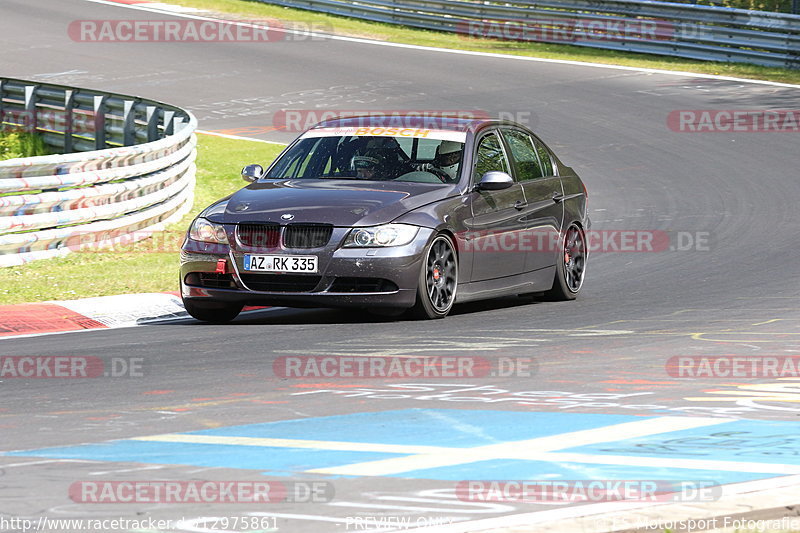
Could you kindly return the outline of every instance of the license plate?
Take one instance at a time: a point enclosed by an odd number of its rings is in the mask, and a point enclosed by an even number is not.
[[[318,256],[312,256],[267,255],[254,255],[246,254],[244,257],[244,270],[249,271],[276,272],[307,273],[316,273],[318,270]]]

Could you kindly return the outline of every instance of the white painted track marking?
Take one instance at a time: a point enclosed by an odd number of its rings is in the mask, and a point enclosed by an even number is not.
[[[625,439],[708,426],[729,422],[731,420],[716,418],[660,417],[653,419],[631,422],[520,441],[514,441],[477,447],[460,449],[455,453],[449,449],[434,454],[422,454],[312,470],[308,473],[336,475],[381,476],[392,475],[416,470],[442,467],[502,458],[530,460],[543,453],[590,444],[619,441]]]
[[[401,445],[332,441],[300,440],[269,438],[220,436],[183,434],[166,434],[153,436],[135,437],[127,440],[158,442],[185,443],[220,445],[232,445],[247,446],[316,449],[335,451],[346,451],[413,454],[439,453],[444,450],[457,451],[457,448],[446,448],[433,446]]]

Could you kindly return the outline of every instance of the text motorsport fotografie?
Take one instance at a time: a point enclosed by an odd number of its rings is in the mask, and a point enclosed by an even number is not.
[[[281,378],[383,378],[387,379],[428,378],[463,378],[467,379],[483,377],[530,377],[535,374],[537,366],[536,361],[530,357],[503,357],[491,358],[468,356],[414,356],[400,357],[350,356],[283,356],[276,359],[273,364],[274,375]]]

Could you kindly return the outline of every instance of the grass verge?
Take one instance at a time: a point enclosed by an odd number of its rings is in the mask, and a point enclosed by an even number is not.
[[[41,136],[36,134],[20,132],[0,132],[0,161],[17,158],[22,158],[46,155],[50,154]]]
[[[795,70],[734,63],[708,62],[637,53],[613,51],[566,45],[470,38],[449,33],[415,29],[342,17],[271,5],[249,0],[170,0],[170,3],[207,10],[219,14],[232,15],[239,19],[277,19],[311,28],[343,35],[400,43],[454,49],[606,64],[701,73],[800,84],[800,71]]]
[[[198,134],[197,184],[192,211],[184,219],[151,238],[118,250],[76,252],[62,258],[38,261],[18,267],[0,268],[0,305],[51,300],[73,299],[127,293],[158,292],[178,290],[178,276],[179,248],[187,228],[193,217],[208,204],[237,190],[245,185],[240,175],[241,168],[246,164],[256,162],[265,164],[273,160],[283,146],[222,138]]]

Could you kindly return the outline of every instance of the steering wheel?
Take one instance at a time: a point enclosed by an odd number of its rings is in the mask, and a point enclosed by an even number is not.
[[[451,176],[443,170],[434,166],[429,167],[424,170],[433,174],[438,178],[444,183],[451,181]]]

